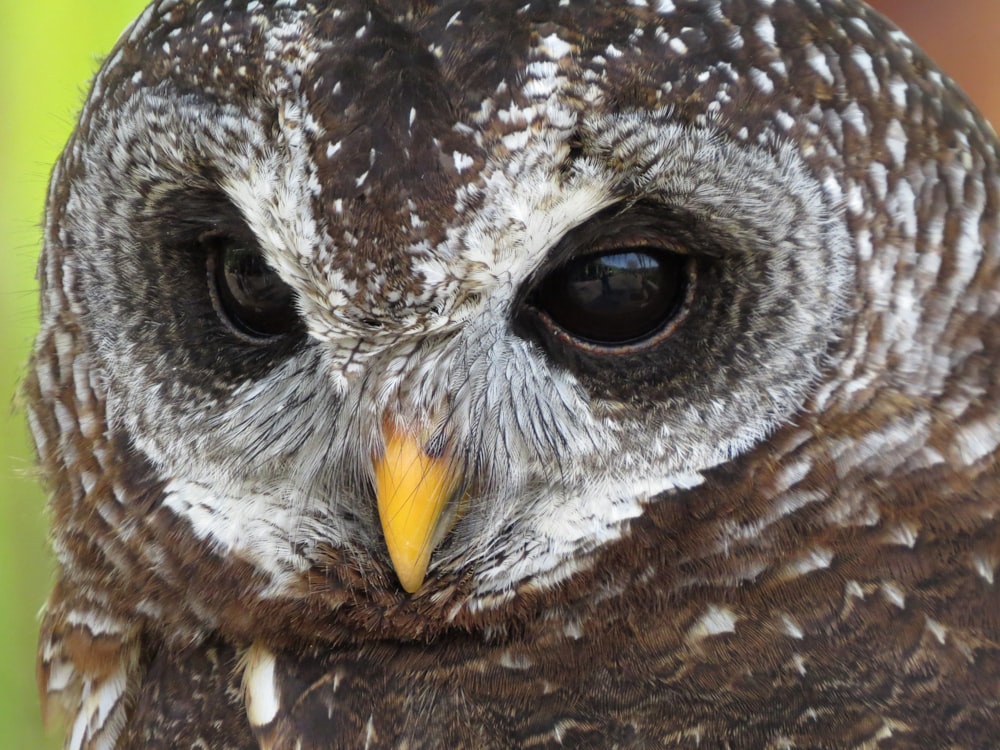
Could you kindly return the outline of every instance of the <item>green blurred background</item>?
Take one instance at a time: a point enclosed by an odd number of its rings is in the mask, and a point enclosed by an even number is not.
[[[0,425],[0,750],[32,750],[58,747],[58,740],[42,734],[34,678],[34,656],[37,615],[51,580],[53,566],[45,547],[44,499],[31,478],[32,460],[23,417],[14,400],[34,331],[37,308],[34,267],[39,245],[39,225],[49,170],[70,131],[89,78],[124,27],[145,3],[140,0],[35,0],[0,0],[0,246],[6,271],[0,275],[0,397],[4,405]],[[994,122],[1000,121],[1000,49],[995,38],[1000,25],[1000,3],[995,0],[960,0],[951,4],[933,0],[883,0],[874,4],[910,32],[943,67],[960,82]]]

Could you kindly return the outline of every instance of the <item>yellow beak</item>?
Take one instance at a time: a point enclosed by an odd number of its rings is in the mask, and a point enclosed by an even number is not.
[[[444,511],[460,484],[461,478],[449,456],[435,457],[427,455],[417,437],[399,432],[388,419],[385,426],[385,451],[382,457],[374,461],[375,483],[379,516],[390,557],[401,585],[409,594],[417,591],[422,585],[434,546],[440,541]]]

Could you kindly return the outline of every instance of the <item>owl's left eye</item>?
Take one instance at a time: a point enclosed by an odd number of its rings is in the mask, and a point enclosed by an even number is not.
[[[682,328],[696,299],[696,282],[705,252],[693,234],[687,217],[656,203],[638,202],[627,206],[613,205],[571,230],[549,252],[549,258],[522,289],[511,327],[519,335],[535,340],[556,358],[576,369],[620,356],[645,355],[660,348],[661,344]]]
[[[599,346],[612,347],[635,343],[654,335],[672,320],[681,306],[688,283],[689,257],[657,248],[627,247],[614,249],[574,259],[548,276],[542,283],[535,296],[534,305],[557,325],[573,337]]]
[[[208,241],[208,272],[213,300],[218,314],[238,332],[257,340],[270,339],[290,333],[300,325],[294,292],[266,262],[258,251],[242,241],[228,237],[216,237]]]

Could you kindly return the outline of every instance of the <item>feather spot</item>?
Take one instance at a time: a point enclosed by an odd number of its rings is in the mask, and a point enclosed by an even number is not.
[[[687,640],[696,642],[711,636],[735,632],[735,626],[738,618],[730,609],[716,605],[710,605],[704,614],[688,631]]]
[[[280,697],[276,691],[275,674],[276,660],[274,654],[259,644],[254,644],[247,653],[245,660],[246,664],[243,677],[243,685],[247,714],[251,726],[255,728],[264,727],[274,720],[280,708]]]

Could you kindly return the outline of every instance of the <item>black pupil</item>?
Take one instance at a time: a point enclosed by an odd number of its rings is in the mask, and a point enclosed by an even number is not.
[[[264,260],[258,252],[243,246],[236,241],[227,239],[219,242],[215,250],[214,261],[214,276],[220,304],[225,314],[233,325],[245,333],[259,337],[272,337],[282,335],[294,329],[298,322],[294,292]]]
[[[575,337],[603,345],[619,345],[641,340],[661,330],[678,311],[683,300],[688,278],[688,257],[654,248],[622,248],[577,258],[550,275],[541,285],[535,302],[556,324]]]

